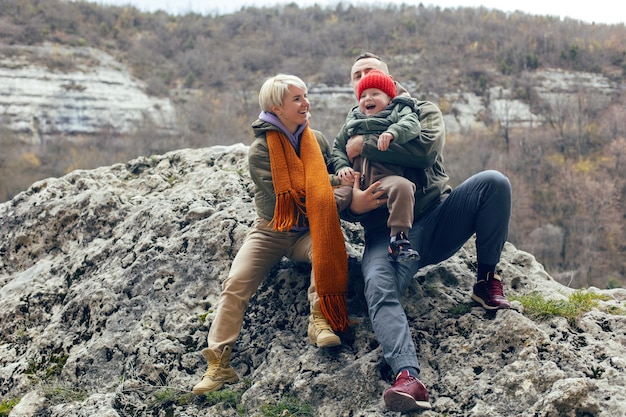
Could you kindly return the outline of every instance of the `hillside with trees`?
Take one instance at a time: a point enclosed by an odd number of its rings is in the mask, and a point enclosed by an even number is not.
[[[69,170],[127,161],[139,155],[157,154],[184,147],[200,147],[251,141],[249,124],[259,115],[256,93],[263,79],[278,72],[294,73],[313,85],[346,86],[353,57],[364,51],[376,52],[387,60],[395,79],[412,86],[412,95],[437,103],[445,114],[451,110],[445,96],[452,92],[471,92],[488,102],[490,88],[501,86],[513,92],[513,97],[526,103],[543,121],[531,128],[509,127],[488,113],[480,116],[487,129],[449,133],[445,155],[447,169],[455,185],[473,173],[490,167],[503,171],[511,180],[514,190],[514,209],[509,240],[519,248],[533,253],[552,275],[572,287],[614,287],[626,284],[626,229],[624,225],[626,190],[626,26],[581,23],[580,21],[478,8],[447,9],[421,6],[346,6],[300,8],[296,3],[272,8],[245,8],[230,15],[169,15],[163,12],[145,13],[131,7],[103,7],[93,3],[50,0],[11,0],[0,2],[0,57],[9,58],[17,45],[43,45],[88,46],[106,51],[131,68],[134,76],[146,82],[148,94],[172,99],[180,115],[178,131],[168,136],[145,127],[125,137],[112,137],[106,132],[81,142],[71,137],[57,137],[53,142],[35,145],[24,142],[18,133],[0,127],[0,202],[10,199],[37,179],[66,174]],[[569,101],[548,102],[540,98],[529,74],[549,68],[603,75],[617,87],[612,94],[601,98],[582,87]],[[316,110],[313,102],[315,126],[332,139],[346,115]],[[44,63],[53,70],[62,71],[72,62],[50,60]]]

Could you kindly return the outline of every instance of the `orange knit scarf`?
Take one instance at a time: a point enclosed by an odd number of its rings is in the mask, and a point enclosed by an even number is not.
[[[312,261],[316,291],[320,298],[320,310],[334,330],[345,331],[348,327],[347,302],[348,270],[347,255],[332,188],[328,177],[326,164],[317,140],[308,125],[303,132],[300,144],[300,157],[298,157],[292,145],[282,132],[268,131],[266,135],[269,151],[272,179],[276,196],[274,216],[270,224],[277,231],[289,231],[294,225],[303,225],[308,218],[312,243]]]

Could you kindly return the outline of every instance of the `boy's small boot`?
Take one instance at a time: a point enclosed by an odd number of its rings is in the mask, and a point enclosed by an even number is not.
[[[311,344],[315,345],[320,348],[331,347],[341,345],[341,340],[334,332],[326,319],[320,311],[312,311],[309,317],[308,334]]]
[[[192,388],[193,394],[200,395],[218,390],[220,388],[226,383],[231,383],[237,381],[238,377],[234,369],[229,364],[230,359],[232,352],[232,346],[226,346],[222,352],[221,356],[217,356],[214,351],[208,348],[202,350],[202,355],[208,363],[207,371],[205,372],[201,381]]]
[[[418,261],[420,257],[419,253],[411,247],[411,244],[408,238],[404,232],[398,232],[396,236],[392,237],[388,249],[388,260],[392,262],[409,262]]]

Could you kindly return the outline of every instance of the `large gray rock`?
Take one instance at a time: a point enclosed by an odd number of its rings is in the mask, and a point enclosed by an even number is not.
[[[393,378],[382,357],[367,316],[358,264],[363,242],[360,226],[344,223],[347,240],[357,256],[350,268],[349,309],[355,324],[343,337],[343,346],[323,351],[310,345],[306,336],[308,266],[284,261],[275,266],[252,300],[232,362],[241,378],[222,392],[234,394],[235,400],[217,403],[187,394],[206,369],[201,354],[222,283],[254,217],[253,187],[247,172],[245,145],[180,151],[40,181],[0,207],[0,387],[2,399],[21,398],[10,416],[241,416],[263,416],[267,406],[287,398],[309,406],[313,416],[387,416],[380,396]],[[434,408],[424,416],[626,416],[626,316],[605,313],[611,308],[624,310],[626,290],[598,291],[611,298],[572,323],[563,318],[536,320],[523,314],[520,302],[513,302],[514,309],[489,316],[480,308],[470,308],[469,296],[474,277],[475,253],[472,240],[450,260],[420,271],[406,292],[405,304],[423,369],[422,378],[430,392]],[[555,282],[531,256],[507,243],[501,264],[508,296],[539,292],[549,298],[564,299],[574,291]]]

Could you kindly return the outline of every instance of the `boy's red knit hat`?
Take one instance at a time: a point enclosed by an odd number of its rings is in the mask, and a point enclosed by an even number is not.
[[[357,99],[360,98],[363,91],[369,88],[373,88],[380,89],[393,99],[396,95],[396,88],[395,83],[392,77],[378,70],[372,70],[365,75],[359,82],[357,86]]]

